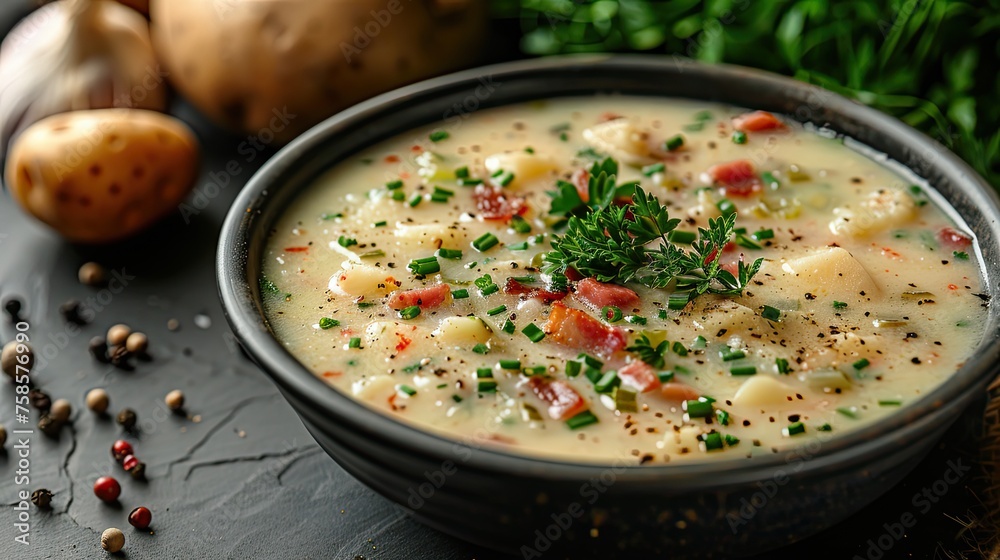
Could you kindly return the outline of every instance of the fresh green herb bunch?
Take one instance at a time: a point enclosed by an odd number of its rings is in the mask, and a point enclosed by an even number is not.
[[[1000,46],[1000,0],[847,0],[832,2],[821,0],[777,0],[766,2],[743,0],[493,0],[496,17],[519,20],[523,32],[521,50],[534,55],[577,52],[626,51],[662,52],[709,62],[728,62],[763,68],[817,84],[891,114],[937,138],[959,154],[996,186],[1000,186],[1000,104],[995,102],[1000,85],[995,62]]]

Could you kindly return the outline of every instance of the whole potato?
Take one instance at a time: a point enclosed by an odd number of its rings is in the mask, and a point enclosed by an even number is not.
[[[110,242],[130,236],[174,210],[192,188],[197,173],[198,147],[194,135],[181,121],[160,113],[133,109],[102,109],[58,114],[39,121],[24,131],[13,144],[6,163],[5,178],[13,196],[27,211],[71,241],[89,243]]]
[[[389,89],[475,63],[487,36],[488,2],[481,0],[354,0],[347,2],[259,0],[152,0],[150,8],[153,42],[159,60],[170,70],[169,81],[208,117],[225,126],[255,135],[268,128],[278,142],[285,142],[339,110]]]

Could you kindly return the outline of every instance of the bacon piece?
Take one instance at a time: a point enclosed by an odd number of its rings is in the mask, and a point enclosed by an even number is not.
[[[535,395],[541,400],[548,405],[548,413],[554,420],[567,420],[587,409],[587,403],[579,393],[567,382],[560,380],[554,380],[536,376],[530,378],[527,383]]]
[[[286,252],[306,252],[310,249],[309,248],[308,246],[290,246],[292,247],[287,247],[283,250]]]
[[[567,267],[564,273],[569,281],[577,281],[581,280],[585,277],[578,272],[575,268],[571,267]]]
[[[714,165],[708,169],[709,176],[716,182],[724,186],[728,196],[746,197],[761,191],[763,186],[756,174],[753,164],[748,160],[737,160],[730,162]]]
[[[552,307],[544,330],[554,342],[574,350],[580,350],[608,357],[626,346],[626,338],[622,331],[616,328],[608,326],[581,310],[570,308],[559,302],[555,302]]]
[[[623,383],[635,388],[644,393],[659,388],[661,384],[657,371],[650,365],[642,361],[635,361],[619,369],[617,374]]]
[[[699,398],[699,394],[692,388],[686,384],[674,382],[664,383],[661,388],[661,395],[668,400],[673,401],[680,402],[688,400],[695,400]]]
[[[579,299],[597,309],[601,309],[605,306],[616,306],[620,308],[630,307],[639,301],[637,293],[628,288],[614,284],[600,282],[592,278],[586,278],[577,284],[575,290],[575,296]]]
[[[522,300],[536,298],[540,299],[545,303],[549,303],[563,299],[568,294],[565,292],[555,292],[538,288],[534,288],[523,284],[510,276],[506,281],[503,289],[504,293],[523,296]]]
[[[771,113],[764,111],[755,111],[738,116],[731,120],[735,129],[745,132],[752,132],[785,128],[785,124]]]
[[[484,220],[500,220],[507,221],[516,215],[522,215],[528,211],[524,198],[509,194],[503,188],[481,184],[476,187],[473,193],[473,197],[480,215]]]
[[[955,249],[964,249],[970,247],[972,243],[972,239],[964,233],[949,227],[945,227],[938,231],[937,237],[942,244]]]
[[[571,176],[570,181],[575,187],[580,197],[583,202],[589,202],[589,179],[590,175],[588,170],[584,169],[578,169]]]
[[[400,310],[415,305],[419,306],[422,309],[426,309],[436,307],[446,302],[450,296],[450,287],[445,284],[439,284],[434,286],[406,290],[393,293],[389,300],[388,304],[391,309]]]

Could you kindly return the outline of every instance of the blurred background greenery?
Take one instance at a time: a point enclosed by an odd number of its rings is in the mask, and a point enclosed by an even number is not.
[[[952,148],[995,186],[1000,188],[1000,63],[1000,0],[837,0],[493,0],[494,16],[503,23],[519,26],[520,50],[529,55],[586,52],[631,52],[670,53],[708,62],[725,62],[762,68],[813,83],[892,114]]]

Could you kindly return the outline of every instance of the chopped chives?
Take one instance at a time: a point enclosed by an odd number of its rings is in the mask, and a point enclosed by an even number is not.
[[[451,398],[456,403],[461,403],[463,400],[464,399],[460,396],[456,394],[453,394]]]
[[[794,422],[782,430],[783,436],[789,437],[800,434],[804,433],[806,430],[805,425],[801,422]]]
[[[373,228],[384,227],[388,224],[386,220],[382,220],[380,221],[374,222],[372,225]]]
[[[634,391],[623,389],[620,385],[615,392],[614,396],[615,400],[615,408],[620,411],[627,412],[637,412],[638,408],[636,396],[638,395]]]
[[[454,249],[441,248],[436,251],[436,256],[443,258],[452,259],[461,259],[463,255],[463,251]]]
[[[730,414],[726,411],[719,408],[716,412],[716,418],[720,425],[726,426],[729,425],[730,418]]]
[[[480,393],[495,393],[497,388],[496,380],[490,379],[480,379],[477,383],[477,391]]]
[[[498,169],[494,171],[490,174],[490,178],[494,178],[498,177],[504,173],[504,169]]]
[[[566,423],[569,428],[575,430],[598,422],[598,418],[591,412],[586,410],[567,420]]]
[[[840,407],[835,410],[842,415],[852,419],[856,419],[859,417],[857,413],[857,409],[854,407]]]
[[[967,260],[970,258],[969,257],[968,253],[964,252],[957,251],[953,251],[953,256],[957,259],[963,260]]]
[[[477,343],[472,349],[472,351],[478,354],[484,354],[482,355],[488,354],[490,350],[488,346],[482,343]]]
[[[781,312],[776,308],[769,306],[765,305],[761,314],[762,317],[770,321],[779,321],[781,317]]]
[[[831,425],[828,423],[824,423],[824,424],[818,427],[817,430],[819,431],[826,432],[830,432],[833,430]]]
[[[687,418],[705,418],[711,416],[714,409],[713,403],[700,400],[687,400],[682,403],[682,408],[686,413]]]
[[[688,355],[688,350],[680,341],[675,341],[671,348],[673,352],[679,356],[684,357]]]
[[[607,321],[612,323],[620,321],[623,317],[622,310],[616,306],[604,306],[602,309],[602,315]]]
[[[431,141],[436,143],[444,140],[450,137],[450,135],[447,131],[439,130],[430,133],[428,137]]]
[[[747,366],[735,366],[730,369],[731,375],[736,376],[748,376],[756,374],[756,366],[751,365]]]
[[[440,203],[445,203],[449,202],[449,196],[442,193],[433,192],[430,197],[431,202]]]
[[[719,354],[722,360],[727,362],[732,361],[743,358],[746,356],[745,352],[739,349],[726,348],[726,349],[720,351]]]
[[[399,312],[401,318],[407,320],[412,319],[420,315],[421,310],[419,306],[415,305],[414,306],[410,306],[403,309]]]
[[[696,122],[698,123],[693,123],[683,126],[683,130],[690,132],[695,132],[700,131],[704,128],[704,124],[700,122]]]
[[[522,251],[528,249],[528,244],[525,240],[525,242],[521,242],[516,244],[508,245],[507,248],[512,251]]]
[[[502,326],[501,330],[509,334],[513,334],[515,332],[516,328],[515,324],[509,319],[507,319]]]
[[[645,176],[649,177],[657,173],[661,173],[665,171],[665,166],[663,162],[659,162],[654,164],[648,165],[643,167],[641,171]]]
[[[417,394],[417,390],[405,384],[397,385],[398,390],[410,396],[413,396]]]
[[[494,316],[507,311],[507,306],[502,304],[502,305],[498,306],[494,308],[490,309],[486,312],[488,316]]]
[[[702,122],[708,121],[713,119],[713,116],[710,110],[702,110],[695,114],[694,117],[695,121]]]
[[[693,243],[697,238],[697,234],[694,232],[679,230],[673,230],[668,235],[668,240],[674,243],[689,244]]]
[[[648,323],[647,319],[644,317],[636,315],[628,316],[626,320],[632,324],[645,325]]]
[[[836,309],[843,309],[848,307],[848,303],[839,301],[834,301],[832,305]]]
[[[499,243],[498,237],[491,233],[485,233],[472,242],[472,246],[478,251],[483,252],[493,247]]]
[[[762,229],[752,234],[752,237],[756,240],[760,241],[761,240],[770,239],[774,238],[774,233],[772,229]]]
[[[723,448],[723,442],[721,434],[717,432],[711,432],[700,436],[701,444],[706,452]]]
[[[512,277],[512,279],[520,283],[532,283],[536,282],[536,278],[533,276],[518,276],[516,277]]]
[[[493,175],[494,182],[502,187],[506,187],[514,180],[515,176],[514,174],[508,171],[502,171],[502,173]]]
[[[340,322],[338,320],[327,317],[324,317],[319,320],[319,328],[326,330],[340,325]]]
[[[488,378],[492,378],[492,368],[480,367],[482,368],[477,368],[476,373],[477,378],[482,379]]]
[[[351,348],[355,348],[357,349],[361,348],[361,338],[359,337],[352,337],[349,341],[348,347]]]
[[[742,247],[749,249],[758,250],[762,248],[762,246],[752,239],[741,233],[736,235],[734,240],[736,244]]]
[[[544,374],[547,368],[543,365],[536,365],[538,366],[525,367],[522,371],[525,375],[530,376],[535,376]]]
[[[439,389],[447,388],[448,384],[444,383],[436,385],[436,388]]]
[[[574,377],[578,376],[582,369],[581,363],[576,361],[568,361],[566,364],[566,373],[567,377]]]
[[[341,246],[346,248],[358,244],[357,240],[353,238],[347,237],[341,234],[338,239],[338,244]]]
[[[608,393],[621,382],[616,371],[612,370],[603,374],[601,378],[595,383],[595,390],[599,393]]]
[[[520,331],[524,334],[534,343],[536,343],[540,341],[544,338],[545,334],[541,329],[532,323],[530,323]]]
[[[737,445],[740,441],[740,439],[734,436],[727,434],[724,437],[726,445],[729,446],[733,446]]]
[[[344,217],[342,213],[324,213],[322,214],[321,215],[321,219],[327,221],[336,219]]]
[[[511,218],[510,225],[513,230],[518,233],[526,234],[531,232],[531,225],[522,217],[516,215]]]
[[[852,367],[856,370],[861,370],[865,368],[870,365],[870,361],[865,358],[861,358],[852,364]]]
[[[715,204],[723,216],[727,217],[731,215],[736,213],[736,207],[730,200],[726,199],[722,199]]]
[[[426,276],[435,273],[440,272],[440,265],[434,256],[411,260],[407,267],[410,270],[415,274],[421,276]]]
[[[385,186],[388,190],[396,190],[401,188],[405,185],[402,180],[395,180],[386,183]]]
[[[469,297],[469,293],[468,290],[463,288],[464,289],[459,289],[451,291],[453,299],[464,299]]]
[[[405,198],[405,193],[402,191],[396,190],[398,191],[393,191],[391,197],[394,201],[403,201]]]
[[[604,363],[596,358],[585,353],[580,353],[577,357],[578,360],[582,360],[584,363],[590,367],[599,369],[603,367]]]
[[[747,141],[747,136],[745,132],[741,131],[735,131],[732,136],[733,143],[738,144],[745,144]]]
[[[463,166],[456,169],[454,173],[455,173],[456,178],[469,178],[469,170],[467,166]]]
[[[480,294],[485,297],[493,294],[499,291],[499,287],[495,284],[490,285],[485,287],[480,290]]]
[[[790,372],[789,363],[787,359],[783,358],[776,358],[775,361],[778,373],[784,375],[788,375]]]
[[[375,306],[376,304],[377,303],[373,302],[362,301],[357,303],[358,308],[363,309],[369,308]]]
[[[674,379],[675,375],[673,371],[660,371],[657,375],[661,383],[665,383],[670,382]]]
[[[452,190],[448,189],[436,185],[434,188],[434,194],[441,194],[449,197],[454,195],[456,193]]]
[[[459,185],[464,186],[474,186],[482,184],[483,180],[479,178],[459,178],[457,181]]]
[[[668,308],[672,310],[681,310],[687,305],[690,299],[690,292],[675,292],[669,295],[668,304]]]
[[[499,365],[502,369],[509,370],[520,370],[521,366],[520,360],[499,359]]]
[[[902,403],[902,401],[898,399],[887,399],[883,400],[878,401],[879,406],[900,406]]]
[[[480,289],[482,289],[490,285],[494,284],[492,277],[488,274],[484,274],[483,276],[479,277],[474,280],[474,284]]]
[[[679,134],[665,141],[663,146],[665,150],[670,151],[674,151],[678,149],[684,145],[684,139],[682,135]]]
[[[761,177],[764,183],[769,186],[773,189],[780,187],[780,183],[774,176],[771,172],[767,171],[761,174]]]
[[[378,257],[385,256],[385,252],[380,249],[369,251],[358,255],[359,258],[374,258]]]
[[[674,371],[677,373],[683,374],[688,376],[691,372],[688,368],[678,365],[674,367]]]
[[[421,194],[417,193],[418,194],[414,194],[411,198],[408,203],[411,208],[416,206],[419,205],[423,198]]]

